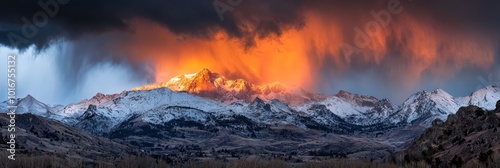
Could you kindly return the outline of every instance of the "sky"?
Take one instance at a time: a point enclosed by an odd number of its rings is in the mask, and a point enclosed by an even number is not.
[[[138,86],[166,81],[176,75],[196,72],[206,68],[232,78],[242,78],[257,84],[275,82],[301,87],[314,92],[334,94],[341,90],[388,99],[395,103],[400,103],[417,91],[441,88],[454,96],[465,96],[477,89],[500,81],[500,1],[474,0],[362,0],[356,1],[334,0],[327,1],[317,0],[146,0],[139,1],[129,0],[40,0],[7,0],[0,2],[0,53],[5,60],[0,66],[0,88],[7,88],[7,54],[18,54],[17,71],[17,97],[23,97],[30,94],[41,101],[51,104],[67,104],[89,98],[99,92],[108,94],[121,92]],[[7,89],[0,89],[0,100],[7,99]]]

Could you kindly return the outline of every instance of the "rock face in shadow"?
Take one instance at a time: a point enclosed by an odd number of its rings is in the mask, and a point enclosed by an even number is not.
[[[461,107],[456,114],[450,114],[445,122],[437,119],[432,123],[432,127],[428,128],[422,135],[414,140],[409,148],[405,152],[404,157],[405,161],[416,161],[423,160],[437,167],[442,167],[465,166],[469,164],[483,164],[487,166],[493,162],[498,164],[499,160],[500,148],[500,101],[497,101],[495,110],[488,111],[476,106]]]

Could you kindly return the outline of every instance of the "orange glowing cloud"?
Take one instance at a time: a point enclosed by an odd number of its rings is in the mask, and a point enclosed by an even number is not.
[[[396,68],[392,71],[408,72],[412,79],[410,85],[415,84],[419,80],[421,75],[426,71],[433,73],[438,78],[447,78],[453,75],[461,69],[466,68],[476,67],[484,70],[488,70],[494,64],[495,58],[496,43],[485,34],[459,28],[444,30],[433,27],[433,24],[423,24],[423,21],[404,15],[397,21],[401,24],[392,24],[393,36],[401,48],[401,56],[407,60],[404,68]]]
[[[215,34],[211,39],[201,39],[178,36],[160,26],[153,23],[141,20],[135,20],[132,24],[137,25],[141,25],[134,28],[134,34],[131,39],[120,42],[115,45],[117,51],[122,53],[137,56],[132,58],[136,61],[142,61],[147,60],[155,65],[156,73],[156,82],[163,82],[176,75],[180,74],[197,72],[203,68],[208,68],[215,72],[219,72],[232,77],[239,78],[244,78],[253,82],[260,83],[265,83],[278,81],[292,85],[307,85],[310,80],[310,65],[308,57],[304,57],[305,54],[302,42],[294,39],[287,34],[280,37],[257,39],[257,46],[248,50],[244,48],[239,40],[229,38],[226,34],[219,32]]]
[[[305,14],[306,25],[298,29],[292,28],[288,29],[281,34],[264,37],[252,37],[255,42],[255,47],[245,48],[240,39],[230,37],[223,31],[214,31],[212,37],[202,38],[176,34],[156,23],[140,19],[136,19],[130,22],[133,33],[125,39],[115,42],[115,50],[121,54],[132,55],[132,61],[147,61],[153,65],[156,73],[156,82],[163,82],[176,75],[197,72],[203,68],[207,68],[233,78],[243,78],[256,83],[268,83],[276,81],[291,85],[296,85],[311,89],[325,78],[335,78],[335,76],[322,76],[321,71],[328,70],[334,72],[329,74],[339,74],[352,69],[359,69],[363,66],[381,68],[385,69],[386,75],[393,77],[406,87],[412,87],[418,83],[422,74],[426,72],[430,72],[440,77],[450,77],[464,67],[479,67],[487,69],[493,65],[496,44],[483,34],[467,31],[457,31],[441,30],[411,16],[403,14],[396,16],[388,26],[370,36],[371,43],[368,47],[359,49],[360,53],[347,57],[343,55],[342,44],[352,42],[354,35],[346,32],[352,32],[344,27],[365,26],[353,24],[366,23],[374,19],[369,17],[350,23],[339,17],[326,16],[320,13],[310,11]],[[348,24],[354,26],[346,26],[342,24]]]

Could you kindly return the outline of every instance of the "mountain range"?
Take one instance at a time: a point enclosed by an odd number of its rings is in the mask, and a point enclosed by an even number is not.
[[[168,88],[173,91],[183,91],[202,97],[211,99],[228,104],[229,103],[240,101],[250,103],[257,97],[265,101],[269,101],[273,99],[276,99],[291,105],[297,105],[312,101],[315,101],[324,99],[328,96],[321,94],[311,93],[301,88],[288,86],[277,82],[268,84],[261,84],[259,85],[253,84],[243,79],[229,79],[217,73],[214,73],[207,69],[204,69],[199,72],[192,74],[179,75],[171,79],[167,82],[149,85],[131,89],[134,90],[150,90],[160,88]]]
[[[134,145],[156,154],[175,153],[177,149],[172,149],[167,146],[186,145],[196,145],[208,154],[210,148],[230,149],[239,155],[265,153],[285,153],[294,151],[302,155],[325,153],[361,158],[366,157],[374,157],[381,158],[400,149],[409,144],[412,139],[419,135],[437,119],[444,120],[463,106],[475,105],[490,110],[494,109],[496,101],[500,100],[500,85],[487,86],[464,97],[454,97],[439,88],[430,92],[424,91],[413,94],[400,105],[393,105],[389,100],[341,91],[333,95],[316,94],[300,89],[277,83],[256,85],[242,79],[233,80],[205,69],[197,73],[177,76],[165,83],[144,86],[120,93],[107,95],[99,93],[92,98],[64,106],[48,106],[29,95],[18,100],[17,114],[29,113],[55,120],[90,133]],[[7,101],[0,103],[0,110],[7,111]]]

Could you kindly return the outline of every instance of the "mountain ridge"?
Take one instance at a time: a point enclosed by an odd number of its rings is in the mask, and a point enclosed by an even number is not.
[[[318,151],[327,152],[323,149],[331,149],[331,155],[346,155],[355,158],[371,157],[382,158],[408,145],[412,139],[421,134],[435,119],[452,114],[451,110],[458,108],[462,103],[481,104],[487,107],[497,106],[492,100],[500,94],[496,86],[489,86],[472,93],[470,97],[453,97],[441,89],[418,92],[411,96],[400,106],[394,106],[389,100],[342,91],[323,100],[309,102],[299,106],[292,106],[277,99],[264,100],[257,96],[249,103],[239,101],[227,104],[185,92],[177,92],[164,87],[150,90],[133,90],[110,95],[98,94],[91,98],[60,108],[51,108],[52,114],[39,113],[35,114],[61,121],[66,124],[96,135],[124,142],[157,154],[175,153],[175,149],[167,148],[158,149],[155,144],[161,146],[188,144],[200,146],[205,149],[214,148],[230,148],[237,152],[245,151],[250,148],[257,153],[263,152],[280,153],[293,151],[305,156]],[[20,110],[47,106],[30,96],[18,99],[22,104]],[[296,151],[301,146],[307,149]],[[351,149],[352,143],[359,145]],[[6,102],[2,102],[0,108],[3,108]],[[23,114],[31,111],[18,111]]]
[[[117,121],[122,121],[124,117],[131,115],[135,113],[158,107],[170,101],[163,101],[178,99],[177,96],[186,97],[181,99],[186,99],[175,103],[178,105],[187,104],[193,104],[189,101],[195,100],[201,104],[208,104],[218,110],[209,112],[226,113],[229,111],[241,113],[246,110],[254,110],[252,109],[246,109],[257,101],[261,101],[265,104],[273,101],[281,102],[267,104],[267,109],[279,107],[290,113],[302,113],[306,115],[313,115],[317,110],[310,110],[312,106],[321,105],[325,106],[328,111],[340,117],[345,121],[351,124],[360,125],[369,125],[379,123],[390,123],[398,125],[413,124],[419,124],[425,127],[429,127],[435,118],[445,119],[450,114],[454,113],[459,107],[471,105],[485,106],[490,111],[495,105],[494,99],[500,99],[500,87],[496,85],[491,85],[471,93],[469,97],[453,97],[440,88],[430,92],[426,91],[418,92],[412,95],[399,106],[395,106],[388,99],[378,99],[372,96],[359,95],[347,92],[342,90],[338,93],[320,101],[310,101],[300,106],[291,106],[277,99],[265,100],[257,96],[249,103],[239,102],[234,102],[230,104],[225,104],[209,99],[198,97],[185,92],[176,92],[164,87],[158,89],[148,90],[139,90],[125,91],[119,94],[114,94],[106,95],[99,92],[91,98],[59,108],[52,108],[46,105],[29,95],[25,98],[18,99],[18,104],[22,105],[18,108],[19,113],[24,113],[28,112],[63,121],[67,123],[74,124],[79,123],[78,118],[87,112],[103,109],[107,111],[102,114],[114,118],[121,118]],[[121,105],[115,104],[128,99],[126,95],[140,93],[141,97],[133,98],[134,100]],[[138,106],[129,106],[142,98],[148,98],[143,104],[148,107]],[[6,101],[4,101],[0,109],[6,109]],[[191,105],[206,111],[205,107],[199,107],[196,105]],[[45,107],[32,110],[31,107]],[[25,102],[32,102],[24,106]],[[90,107],[95,109],[89,111]],[[117,114],[116,111],[122,111]]]
[[[201,71],[196,73],[179,75],[166,82],[142,86],[135,88],[131,90],[148,90],[160,88],[168,88],[174,91],[184,91],[192,94],[211,99],[228,104],[238,101],[249,103],[251,103],[257,96],[266,101],[269,101],[273,99],[277,99],[291,105],[300,105],[310,101],[315,101],[324,99],[328,96],[322,94],[312,93],[300,88],[291,87],[278,82],[263,84],[253,84],[243,79],[229,79],[217,73],[212,72],[207,69],[202,69]]]

